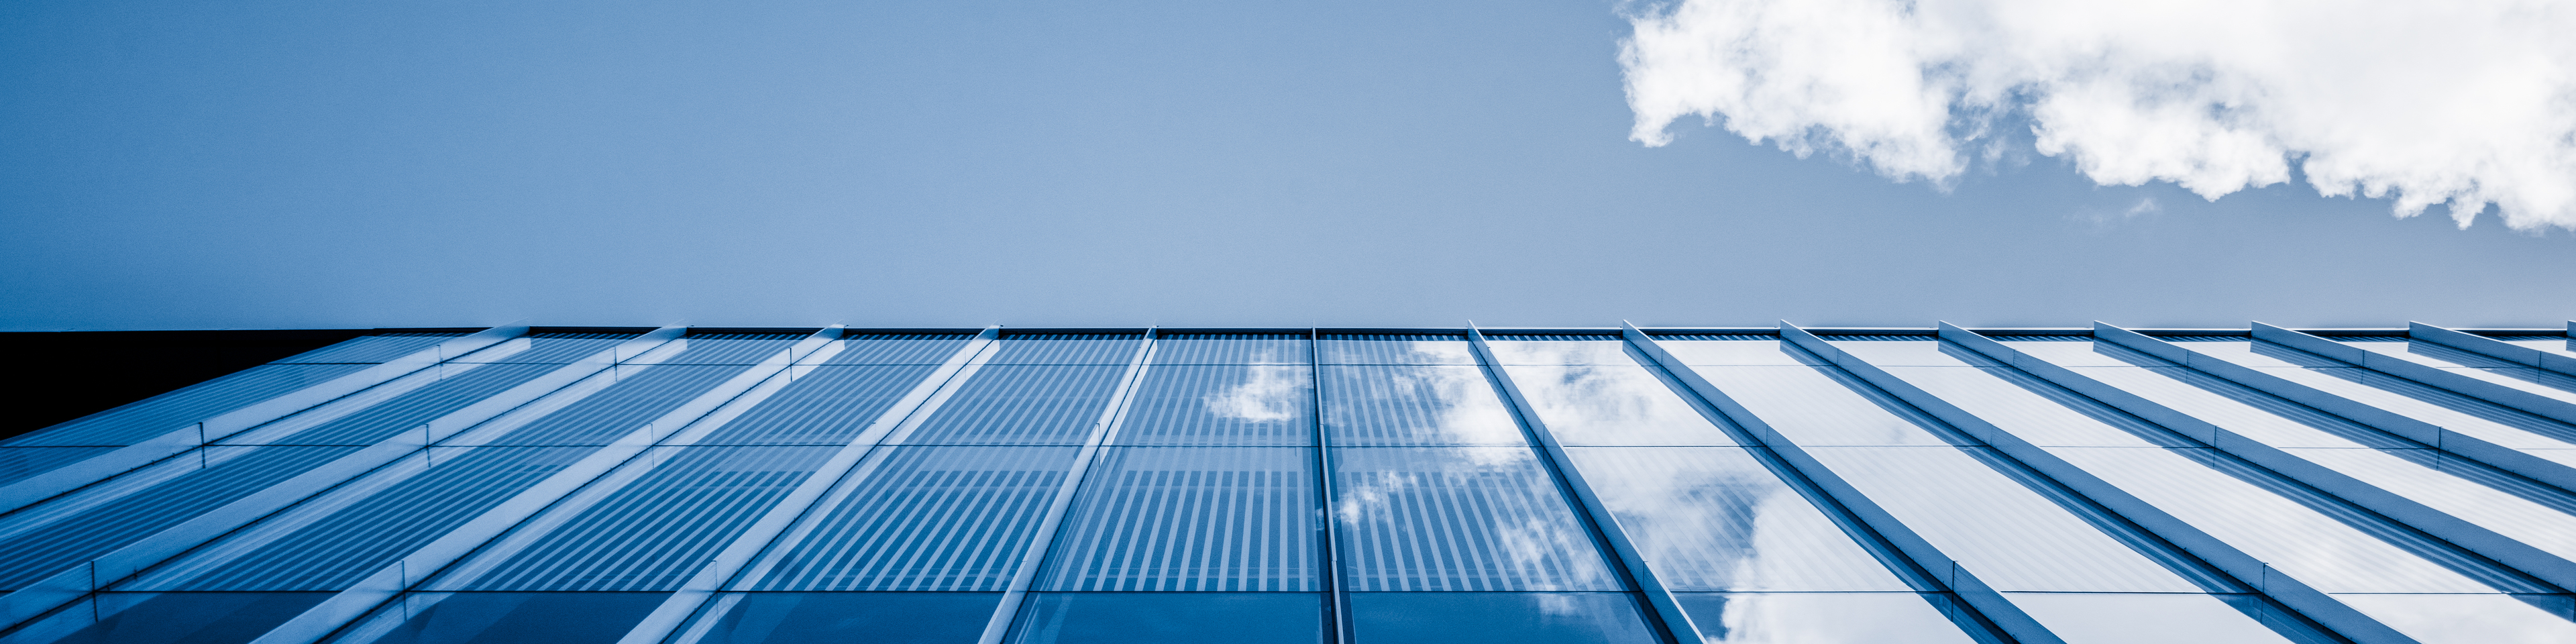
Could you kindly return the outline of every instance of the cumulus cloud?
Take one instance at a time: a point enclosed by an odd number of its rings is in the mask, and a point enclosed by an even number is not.
[[[2576,37],[2576,4],[2561,2],[2454,2],[2250,0],[2101,3],[2040,0],[1682,0],[1630,8],[1634,32],[1620,51],[1637,140],[1653,147],[1671,142],[1670,124],[1690,115],[1803,156],[1819,151],[1848,155],[1892,179],[1949,182],[2006,140],[1999,123],[2026,123],[2036,153],[2067,159],[2097,183],[2127,185],[2166,180],[2209,198],[2292,180],[2292,164],[2322,195],[2390,198],[2401,218],[2444,203],[2462,228],[2491,204],[2510,228],[2576,228]]]

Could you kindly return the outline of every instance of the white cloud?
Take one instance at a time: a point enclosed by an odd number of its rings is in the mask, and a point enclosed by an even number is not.
[[[1963,151],[1994,144],[2000,115],[2026,116],[2037,152],[2069,159],[2096,183],[2126,185],[2168,180],[2207,198],[2290,180],[2293,163],[2324,196],[2391,197],[2400,217],[2446,201],[2461,227],[2492,203],[2513,229],[2576,228],[2576,37],[2576,4],[2560,2],[2476,2],[2185,0],[2109,3],[2032,0],[1684,0],[1634,11],[1621,55],[1638,142],[1664,146],[1672,121],[1696,114],[1740,135],[1805,156],[1819,150],[1848,154],[1895,180],[1949,181],[1968,169]]]

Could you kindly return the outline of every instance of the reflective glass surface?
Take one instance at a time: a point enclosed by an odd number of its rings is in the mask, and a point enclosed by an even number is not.
[[[1667,590],[1677,591],[1907,591],[1911,589],[1798,492],[1789,488],[1741,447],[1635,448],[1579,447],[1566,450],[1604,505],[1611,511]]]
[[[741,590],[1005,591],[1039,522],[1079,448],[1071,447],[977,447],[901,447],[877,450],[784,536],[735,585]]]
[[[0,576],[0,590],[14,590],[262,490],[357,450],[353,447],[320,446],[216,447],[200,450],[0,518]]]
[[[1701,410],[1686,400],[1658,374],[1632,363],[1623,365],[1544,366],[1508,366],[1503,368],[1560,445],[1733,445],[1737,442],[1711,422]]]
[[[695,442],[699,444],[780,444],[841,445],[849,442],[936,369],[935,365],[842,366],[799,367],[789,370],[793,380],[775,393]]]
[[[224,444],[372,445],[561,368],[546,364],[468,364],[438,364],[395,380],[220,440]]]
[[[1152,363],[1157,364],[1272,364],[1304,365],[1309,363],[1308,335],[1302,333],[1290,334],[1159,334]]]
[[[1349,601],[1355,642],[1366,644],[1649,644],[1658,640],[1630,595],[1623,593],[1581,593],[1478,592],[1472,593],[1353,593]]]
[[[1675,593],[1675,600],[1690,617],[1704,644],[1872,643],[1897,642],[1933,644],[2000,642],[1992,636],[1974,637],[1951,620],[1954,613],[1963,610],[1950,595],[1903,592],[1835,593],[1700,593]],[[1962,621],[1975,627],[1972,618]]]
[[[529,445],[601,445],[627,435],[673,409],[691,401],[746,369],[736,365],[620,365],[602,374],[613,379],[606,387],[573,399],[540,416],[531,413],[550,406],[546,400],[490,422],[454,439],[450,444]]]
[[[115,446],[77,446],[73,447],[0,447],[0,485],[8,485],[88,458],[115,450]]]
[[[58,619],[46,620],[7,635],[8,642],[71,644],[239,644],[250,641],[330,597],[331,593],[233,593],[108,593],[97,596],[97,621]]]
[[[1076,509],[1063,524],[1047,567],[1037,586],[1047,590],[1110,591],[1308,591],[1323,590],[1311,448],[1242,448],[1132,447],[1108,449],[1087,473]]]
[[[2007,600],[2070,644],[2160,644],[2181,642],[2200,643],[2277,643],[2328,644],[2335,641],[2269,613],[2258,598],[2244,595],[2115,593],[2006,593]],[[2278,623],[2278,629],[2265,627],[2267,623]]]
[[[1802,445],[1945,445],[1953,440],[1925,428],[1938,422],[1876,391],[1856,390],[1847,384],[1866,387],[1850,377],[1830,371],[1831,367],[1747,366],[1702,366],[1693,369],[1780,434]]]
[[[1320,364],[1402,364],[1425,365],[1474,365],[1479,363],[1464,335],[1370,334],[1324,335],[1316,346]]]
[[[2576,448],[2576,426],[2374,371],[2331,360],[2272,343],[2237,339],[2191,342],[2190,348],[2313,388],[2507,447],[2554,449]]]
[[[2348,594],[2335,596],[2337,600],[2424,644],[2557,643],[2576,641],[2576,623],[2570,623],[2563,596],[2546,608],[2505,595],[2443,594]]]
[[[1829,364],[1823,360],[1773,336],[1763,335],[1675,335],[1671,336],[1656,336],[1658,343],[1673,357],[1685,365],[1761,365],[1780,366]]]
[[[683,629],[671,644],[804,644],[822,642],[896,642],[930,644],[971,644],[976,641],[1001,597],[1001,593],[838,592],[767,592],[763,593],[726,593],[718,596],[695,624]]]
[[[889,438],[891,442],[909,444],[1080,445],[1097,423],[1126,368],[1118,365],[987,365],[968,374],[965,384],[914,430]]]
[[[625,467],[650,464],[651,470],[604,495],[597,484],[514,529],[475,555],[422,586],[430,590],[664,591],[676,589],[780,497],[802,483],[836,449],[816,446],[772,446],[764,447],[666,447],[653,450]],[[625,556],[601,557],[602,552],[622,552]]]
[[[661,363],[679,365],[748,365],[783,357],[788,347],[809,335],[802,333],[764,334],[692,334],[672,341],[670,345],[680,351]]]
[[[853,332],[846,334],[838,342],[844,350],[824,360],[823,364],[834,365],[934,365],[943,363],[962,349],[973,336],[969,334],[873,334]]]
[[[1203,642],[1282,644],[1317,644],[1331,640],[1323,609],[1324,595],[1315,593],[1035,593],[1029,596],[1008,642],[1027,644],[1193,644]]]
[[[664,593],[616,592],[469,592],[461,593],[413,593],[398,601],[405,603],[400,609],[380,612],[330,641],[341,644],[613,644],[666,598]]]
[[[1998,590],[2069,592],[2194,592],[2202,589],[2121,541],[1956,447],[1809,447],[1808,452],[1920,535]]]
[[[1123,365],[1132,363],[1145,337],[1141,334],[1014,334],[1003,336],[990,363],[1000,365]]]
[[[2198,443],[2136,417],[2106,407],[2026,373],[2008,368],[1900,366],[1882,368],[1892,376],[1958,407],[2035,446],[2097,446],[2130,447],[2186,446]]]
[[[1312,411],[1314,407],[1313,377],[1309,367],[1286,365],[1158,365],[1148,368],[1132,398],[1114,443],[1130,445],[1310,445],[1313,441]]]
[[[367,364],[273,364],[257,366],[26,434],[0,440],[0,446],[118,446],[134,444],[186,428],[192,424],[371,367]]]
[[[423,332],[404,332],[362,336],[272,362],[272,364],[343,363],[383,363],[428,349],[442,342],[467,335],[462,333]]]
[[[2376,338],[2364,339],[2336,338],[2346,345],[2440,369],[2488,383],[2566,402],[2576,402],[2576,376],[2546,371],[2527,365],[2434,343],[2418,341],[2380,341]]]
[[[1578,335],[1487,335],[1487,342],[1498,363],[1504,365],[1632,365],[1645,362],[1644,353],[1631,347],[1619,335],[1582,336]]]
[[[528,336],[507,340],[457,359],[456,362],[477,363],[529,363],[564,364],[593,358],[627,341],[637,338],[640,334],[622,333],[536,333]]]
[[[1350,366],[1328,365],[1322,368],[1325,427],[1335,446],[1477,444],[1510,445],[1528,444],[1517,422],[1490,379],[1479,366]]]
[[[2563,335],[2543,335],[2539,336],[2500,336],[2493,339],[2517,346],[2570,357],[2576,357],[2576,339]]]
[[[1348,589],[1355,591],[1616,590],[1621,588],[1558,488],[1527,447],[1458,447],[1454,448],[1335,448],[1336,515]]]

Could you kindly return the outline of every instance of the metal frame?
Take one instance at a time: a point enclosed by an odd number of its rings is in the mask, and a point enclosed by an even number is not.
[[[2198,570],[2185,578],[2219,573],[2239,587],[2224,591],[2239,592],[2250,590],[2359,644],[2406,644],[2414,641],[2302,582],[2276,570],[2259,560],[2055,455],[1878,367],[1827,342],[1824,338],[1784,321],[1778,332],[1788,340],[1901,401],[1953,426],[1981,445],[1991,447],[2039,477],[2065,487],[2133,527],[2183,552],[2161,554],[2157,559],[2190,561],[2215,570]]]
[[[1561,443],[1554,436],[1491,349],[1481,331],[1470,322],[1466,333],[1472,350],[1489,377],[1498,382],[1517,419],[1539,449],[1541,460],[1560,490],[1576,501],[1580,519],[1597,544],[1606,545],[1614,571],[1628,589],[1644,596],[1646,615],[1668,642],[1698,642],[1702,634],[1653,571],[1644,556],[1572,462]]]
[[[1871,550],[1896,558],[1889,561],[1891,571],[1930,592],[1949,592],[1966,605],[1982,625],[1990,625],[2022,644],[2065,644],[2062,640],[1963,566],[1915,532],[1793,442],[1782,438],[1765,422],[1672,355],[1650,335],[1635,326],[1627,326],[1623,335],[1699,398],[1719,410],[1743,435],[1737,437],[1759,457],[1767,454],[1786,483],[1811,485],[1835,507],[1817,503],[1831,517],[1846,511],[1858,524],[1846,524],[1846,531],[1865,546],[1884,545]],[[1764,329],[1761,335],[1777,334],[1777,329]]]
[[[232,435],[379,385],[527,333],[530,327],[516,322],[441,342],[422,350],[184,426],[149,439],[72,463],[0,488],[0,514],[11,512],[148,465],[210,445]]]
[[[2251,322],[2253,337],[2351,363],[2383,373],[2565,422],[2576,423],[2576,404],[2484,381],[2437,368],[2341,344],[2319,336],[2258,322]],[[2576,485],[2561,485],[2569,489],[2576,489]]]
[[[2411,339],[2435,343],[2514,362],[2566,375],[2576,375],[2576,357],[2524,347],[2488,337],[2411,321],[2406,335]]]
[[[978,640],[979,644],[997,644],[1009,634],[1067,513],[1088,472],[1098,459],[1106,443],[1124,423],[1128,402],[1148,368],[1155,348],[1156,330],[1149,327],[1145,331],[1117,388],[1088,433],[1066,476],[1023,554],[1013,577]]]
[[[1338,517],[1334,509],[1338,498],[1334,485],[1334,462],[1329,433],[1325,425],[1324,390],[1321,377],[1323,366],[1320,355],[1321,329],[1310,327],[1307,331],[1309,341],[1308,364],[1311,389],[1310,406],[1318,514],[1317,519],[1320,536],[1321,559],[1328,595],[1327,612],[1334,644],[1346,644],[1357,640],[1349,612],[1349,593],[1341,558]]]

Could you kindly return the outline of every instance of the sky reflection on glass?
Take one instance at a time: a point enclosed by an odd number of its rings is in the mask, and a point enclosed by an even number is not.
[[[1620,590],[1590,538],[1530,449],[1523,447],[1454,447],[1450,448],[1335,448],[1336,501],[1333,515],[1342,524],[1341,543],[1351,591]]]
[[[1664,448],[1587,447],[1566,450],[1591,487],[1623,527],[1668,590],[1679,591],[1910,591],[1909,587],[1851,539],[1825,515],[1739,447]]]
[[[1550,366],[1511,366],[1503,367],[1553,436],[1564,445],[1732,445],[1736,442],[1653,373],[1640,365]]]
[[[1323,371],[1325,423],[1334,446],[1475,444],[1508,445],[1527,444],[1508,407],[1481,368],[1469,366],[1351,366],[1327,365]]]

